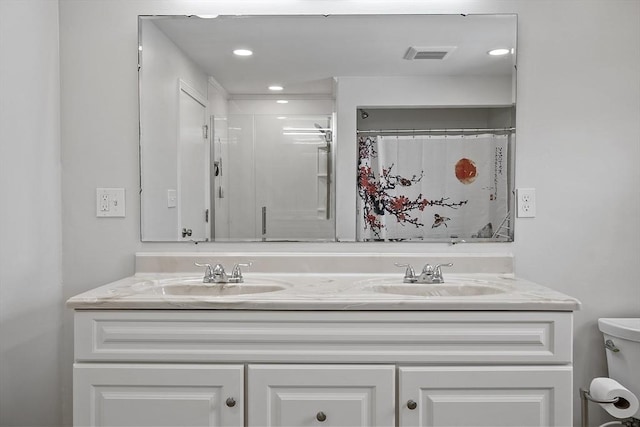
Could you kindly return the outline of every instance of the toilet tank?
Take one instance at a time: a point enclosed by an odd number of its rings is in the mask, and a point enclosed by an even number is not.
[[[602,318],[598,320],[599,329],[604,334],[604,341],[611,340],[613,344],[620,351],[616,352],[609,349],[605,349],[607,358],[609,377],[617,381],[628,389],[640,399],[640,318]],[[640,419],[640,410],[632,417]]]

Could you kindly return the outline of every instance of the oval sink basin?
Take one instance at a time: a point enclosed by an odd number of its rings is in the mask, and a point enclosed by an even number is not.
[[[246,278],[244,283],[203,283],[201,277],[196,278],[181,278],[160,280],[154,286],[141,288],[137,290],[144,292],[151,292],[155,294],[177,296],[191,296],[196,297],[200,296],[219,297],[273,292],[287,289],[287,284],[268,279]]]
[[[487,285],[466,284],[462,285],[442,283],[444,284],[414,284],[380,285],[371,287],[375,292],[393,294],[412,296],[435,297],[464,297],[490,295],[505,293],[506,291],[498,287]]]
[[[165,295],[188,296],[225,296],[251,294],[280,291],[286,288],[281,285],[257,284],[240,284],[226,283],[224,284],[183,284],[165,285],[160,288],[161,293]]]

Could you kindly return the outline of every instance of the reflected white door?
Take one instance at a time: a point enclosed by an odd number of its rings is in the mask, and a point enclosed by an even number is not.
[[[178,163],[178,231],[183,240],[206,240],[209,236],[209,211],[209,178],[208,174],[209,154],[206,99],[196,91],[181,81],[179,93]]]

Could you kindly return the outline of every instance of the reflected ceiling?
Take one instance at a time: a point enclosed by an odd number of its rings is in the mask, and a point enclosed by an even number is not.
[[[500,47],[515,48],[515,34],[513,30],[513,15],[366,15],[331,15],[326,16],[222,16],[212,19],[194,17],[169,17],[153,21],[168,37],[209,75],[214,77],[231,95],[266,94],[268,85],[281,84],[285,88],[282,94],[332,94],[332,77],[341,76],[483,75],[511,75],[514,56],[492,57],[487,54],[489,50]],[[422,48],[456,48],[444,59],[406,60],[404,56],[411,46]],[[233,56],[232,50],[246,47],[255,53],[249,57]]]

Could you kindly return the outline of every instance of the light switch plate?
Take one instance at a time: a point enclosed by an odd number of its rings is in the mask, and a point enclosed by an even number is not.
[[[168,189],[167,192],[167,207],[169,208],[173,208],[177,207],[177,190],[173,189]]]
[[[125,188],[96,188],[96,217],[125,217]]]

